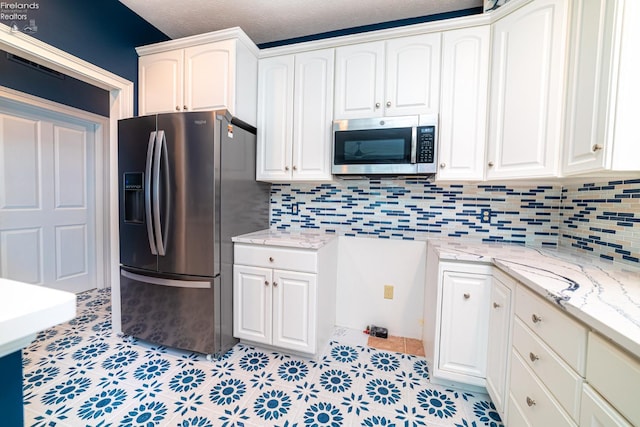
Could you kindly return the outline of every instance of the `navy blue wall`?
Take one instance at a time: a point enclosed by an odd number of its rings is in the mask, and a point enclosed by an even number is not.
[[[117,0],[101,0],[88,2],[81,0],[43,0],[38,3],[39,9],[27,11],[29,19],[34,19],[37,29],[31,36],[109,71],[135,83],[137,92],[137,55],[134,47],[170,39],[166,35],[141,18]],[[56,95],[36,93],[39,87],[38,78],[34,78],[31,86],[26,89],[19,87],[13,88],[50,99]],[[52,99],[69,105],[69,89],[59,82],[54,82],[61,99]],[[10,86],[3,78],[4,73],[0,73],[0,85]],[[20,30],[27,24],[17,21]],[[79,92],[76,88],[72,93]],[[135,109],[137,113],[137,98]]]

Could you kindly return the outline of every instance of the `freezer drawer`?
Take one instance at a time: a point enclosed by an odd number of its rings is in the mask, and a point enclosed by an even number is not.
[[[219,333],[215,330],[219,323],[219,315],[216,302],[219,297],[215,295],[219,290],[219,278],[208,280],[180,280],[148,276],[121,269],[120,288],[122,311],[122,333],[144,340],[168,346],[208,354],[214,354],[220,352]]]

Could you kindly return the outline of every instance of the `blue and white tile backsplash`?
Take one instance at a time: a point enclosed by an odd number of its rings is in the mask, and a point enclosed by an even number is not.
[[[473,184],[441,184],[422,179],[399,180],[374,180],[340,181],[318,184],[305,183],[273,184],[271,190],[271,227],[281,229],[309,228],[358,236],[373,235],[382,238],[414,239],[423,235],[472,238],[487,242],[505,242],[542,247],[568,247],[586,251],[605,258],[640,265],[640,179],[571,185],[542,185],[481,183]],[[489,210],[488,223],[482,213]]]

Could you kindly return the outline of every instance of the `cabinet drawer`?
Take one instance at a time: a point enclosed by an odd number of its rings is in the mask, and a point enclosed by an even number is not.
[[[528,367],[515,348],[512,353],[511,377],[510,381],[511,401],[517,405],[521,416],[527,420],[525,425],[536,426],[551,426],[555,427],[568,426],[575,427],[576,425],[535,375]],[[509,408],[510,412],[517,408]]]
[[[516,318],[514,323],[513,346],[521,356],[526,364],[538,377],[552,393],[565,410],[570,414],[575,421],[579,420],[580,396],[583,379],[578,375],[532,332],[524,325],[520,319]]]
[[[625,417],[634,425],[640,425],[640,407],[638,399],[640,395],[640,361],[624,352],[594,333],[590,333],[587,357],[587,382],[607,400]]]
[[[527,289],[523,285],[519,285],[516,290],[516,303],[515,312],[518,317],[554,351],[580,375],[584,376],[587,334],[587,329],[559,309]]]
[[[234,264],[237,264],[262,267],[313,273],[317,273],[317,251],[284,248],[271,246],[261,246],[238,244],[234,244]]]

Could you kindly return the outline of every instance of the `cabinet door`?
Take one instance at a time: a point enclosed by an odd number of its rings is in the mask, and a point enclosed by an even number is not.
[[[589,386],[585,384],[583,388],[581,403],[580,426],[583,427],[631,427],[631,425],[596,392]]]
[[[497,278],[493,277],[492,281],[490,303],[487,360],[486,382],[487,390],[500,414],[504,416],[507,396],[507,374],[509,367],[511,324],[511,290]]]
[[[258,84],[257,149],[257,179],[266,181],[291,180],[291,174],[293,125],[293,90],[294,68],[294,55],[283,56],[261,59],[259,63]]]
[[[272,290],[273,274],[271,269],[237,265],[233,266],[234,275],[233,285],[234,291],[234,337],[242,339],[246,339],[258,343],[271,344],[272,330]]]
[[[569,2],[562,0],[537,0],[526,5],[496,22],[494,26],[491,106],[487,178],[492,179],[524,177],[547,177],[556,175],[562,134],[564,65],[567,34],[567,10]]]
[[[139,115],[145,115],[178,111],[183,110],[183,50],[177,50],[142,56],[139,59]]]
[[[307,353],[315,353],[316,349],[316,283],[317,277],[313,274],[294,272],[274,269],[273,282],[273,345]]]
[[[386,42],[386,54],[385,92],[383,100],[385,110],[384,115],[389,116],[434,113],[438,113],[439,107],[440,81],[440,55],[441,37],[440,33],[393,39]]]
[[[185,95],[184,99],[185,109],[192,111],[205,110],[227,109],[234,115],[235,100],[233,98],[235,83],[235,74],[234,70],[235,58],[235,39],[186,48],[184,52],[185,70]]]
[[[479,383],[483,386],[486,369],[489,302],[491,286],[491,275],[486,275],[465,273],[461,272],[445,271],[442,286],[441,314],[439,355],[436,368],[441,371],[473,377],[480,379]]]
[[[336,48],[335,96],[334,119],[364,118],[382,116],[384,111],[383,105],[384,77],[384,42],[372,42]]]
[[[438,180],[483,180],[484,173],[488,93],[490,38],[490,26],[482,26],[444,32],[443,37],[442,92],[440,115],[440,132]]]
[[[293,153],[292,180],[328,180],[332,179],[331,170],[331,147],[332,140],[334,49],[327,49],[299,54],[295,56],[293,132]]]

